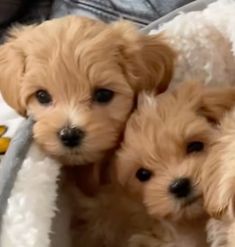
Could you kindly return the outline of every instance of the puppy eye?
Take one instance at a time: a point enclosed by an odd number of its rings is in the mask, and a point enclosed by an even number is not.
[[[204,147],[204,143],[199,141],[195,141],[188,143],[186,153],[187,151],[187,155],[188,154],[195,152],[199,152],[203,151]]]
[[[39,103],[44,105],[49,104],[52,102],[52,98],[50,94],[45,90],[38,90],[36,93],[36,97]]]
[[[107,103],[111,101],[114,95],[114,92],[108,89],[102,88],[98,88],[100,89],[96,89],[93,96],[93,100],[94,102],[103,103],[101,104]]]
[[[152,176],[152,172],[146,169],[142,168],[138,169],[136,173],[136,177],[140,182],[144,182],[148,181],[151,177]]]

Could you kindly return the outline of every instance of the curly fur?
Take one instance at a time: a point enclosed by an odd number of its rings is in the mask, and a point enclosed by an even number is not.
[[[136,94],[143,89],[165,91],[170,81],[174,60],[174,53],[165,43],[162,35],[150,36],[142,34],[130,23],[123,21],[117,22],[109,25],[99,21],[73,16],[68,16],[61,18],[47,21],[39,25],[17,27],[10,31],[8,41],[0,47],[0,91],[8,104],[23,115],[32,115],[36,121],[33,131],[34,137],[36,141],[46,153],[59,160],[64,164],[84,164],[101,160],[107,152],[115,146],[133,107]],[[86,134],[83,143],[79,148],[69,149],[62,145],[57,135],[58,131],[68,124],[78,127],[84,130]],[[105,105],[95,104],[92,100],[93,91],[98,88],[104,88],[114,91],[114,97],[110,103]],[[40,105],[35,96],[35,91],[44,89],[52,95],[53,102],[50,106]]]

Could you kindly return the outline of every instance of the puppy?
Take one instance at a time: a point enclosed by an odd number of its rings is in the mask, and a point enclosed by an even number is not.
[[[35,121],[33,132],[34,139],[46,153],[57,159],[66,165],[81,165],[100,161],[117,143],[125,124],[134,105],[134,100],[137,93],[144,89],[150,90],[156,87],[159,92],[166,90],[171,77],[174,57],[174,53],[164,42],[164,38],[160,36],[148,36],[140,33],[129,22],[121,21],[109,25],[99,21],[71,16],[58,19],[47,21],[39,25],[14,28],[9,34],[9,38],[0,48],[0,90],[6,102],[18,112],[25,116],[32,116]]]
[[[208,225],[208,230],[210,234],[210,240],[213,247],[223,246],[227,246],[231,247],[235,245],[235,169],[235,158],[234,154],[235,150],[235,109],[226,114],[221,124],[221,132],[219,137],[212,149],[203,169],[202,176],[202,186],[204,194],[205,208],[212,217],[213,218]]]
[[[136,201],[143,203],[149,215],[156,220],[163,219],[172,225],[177,233],[177,236],[175,240],[176,246],[207,246],[206,239],[206,232],[205,228],[208,217],[203,208],[203,203],[202,190],[200,186],[201,170],[208,155],[211,151],[211,147],[217,139],[218,131],[217,125],[222,117],[225,111],[232,107],[235,101],[235,88],[208,88],[196,83],[184,83],[172,91],[167,92],[156,97],[155,95],[141,95],[137,109],[130,118],[127,124],[123,142],[111,169],[118,181]]]
[[[102,187],[98,193],[94,197],[89,197],[83,194],[74,186],[70,187],[67,192],[72,199],[69,204],[73,205],[73,219],[71,227],[72,238],[72,242],[71,246],[102,247],[168,247],[176,247],[173,240],[176,238],[174,229],[165,222],[153,220],[146,212],[142,204],[135,201],[121,188],[113,185],[107,185]]]

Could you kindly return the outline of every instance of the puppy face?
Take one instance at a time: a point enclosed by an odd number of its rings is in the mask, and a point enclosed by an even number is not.
[[[137,110],[131,117],[127,124],[124,141],[114,163],[114,172],[119,182],[137,199],[142,201],[146,207],[150,215],[154,217],[162,217],[176,220],[181,219],[189,219],[197,217],[203,214],[202,191],[199,185],[200,179],[200,172],[209,153],[211,146],[214,142],[218,133],[217,124],[223,113],[233,102],[235,98],[235,94],[234,90],[224,89],[207,89],[195,83],[189,83],[179,87],[174,91],[165,93],[156,98],[155,96],[147,95],[142,96]]]
[[[155,89],[162,91],[166,89],[171,76],[171,71],[173,64],[173,52],[167,47],[159,36],[146,36],[138,32],[131,24],[124,22],[116,23],[109,25],[89,19],[71,16],[46,22],[38,26],[25,27],[13,30],[7,43],[0,47],[0,89],[6,101],[21,114],[31,115],[36,121],[33,131],[35,139],[46,152],[67,164],[81,164],[99,161],[107,151],[115,146],[127,119],[133,106],[135,95],[142,89]]]

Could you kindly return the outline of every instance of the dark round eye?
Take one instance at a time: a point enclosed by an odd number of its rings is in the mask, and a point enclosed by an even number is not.
[[[146,169],[142,168],[140,168],[136,173],[136,177],[140,182],[144,182],[148,181],[151,177],[152,176],[152,172]]]
[[[187,155],[188,154],[195,152],[199,152],[203,151],[204,147],[204,143],[200,141],[195,141],[188,143],[186,153],[187,151]]]
[[[108,89],[102,88],[98,88],[100,89],[96,89],[93,96],[93,100],[94,102],[103,103],[107,103],[111,101],[114,95],[114,92]]]
[[[36,97],[39,103],[44,105],[49,104],[52,102],[52,99],[50,94],[45,90],[38,90],[36,93]]]

